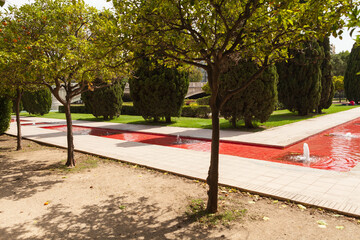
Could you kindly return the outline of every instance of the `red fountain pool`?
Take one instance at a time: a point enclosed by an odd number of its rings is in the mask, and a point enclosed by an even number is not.
[[[298,156],[302,154],[303,146],[305,142],[309,145],[312,158],[317,160],[309,165],[313,168],[340,171],[348,171],[355,167],[360,160],[360,119],[357,119],[330,129],[310,137],[302,141],[283,149],[279,148],[252,145],[225,141],[220,141],[220,153],[223,154],[269,161],[304,166],[302,162],[294,160]],[[73,134],[92,135],[128,141],[187,149],[199,151],[210,152],[211,146],[211,141],[202,139],[183,137],[178,141],[177,136],[148,133],[135,132],[102,128],[97,128],[78,126],[73,126]],[[41,128],[53,129],[66,132],[66,125],[43,127]]]

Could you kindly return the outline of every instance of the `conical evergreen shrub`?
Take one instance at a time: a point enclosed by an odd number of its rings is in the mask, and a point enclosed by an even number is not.
[[[22,96],[22,101],[23,109],[29,113],[31,114],[42,115],[49,113],[52,103],[52,96],[50,91],[48,88],[44,88],[39,90],[33,91],[25,91]]]
[[[181,113],[181,108],[183,104],[185,95],[187,94],[189,84],[188,73],[185,71],[175,67],[170,68],[159,64],[155,61],[152,61],[146,58],[141,58],[136,64],[136,70],[133,77],[129,81],[131,98],[132,98],[135,108],[140,115],[146,120],[152,120],[157,121],[165,116],[166,122],[171,122],[171,117],[179,117]]]
[[[360,45],[356,43],[353,46],[348,59],[347,67],[344,78],[344,86],[346,98],[350,101],[355,101],[355,103],[359,104],[360,98],[360,73],[359,75],[360,69]]]
[[[278,76],[275,66],[271,66],[266,69],[260,77],[253,82],[243,91],[231,97],[223,106],[220,114],[230,121],[235,128],[236,126],[236,121],[242,119],[245,121],[245,126],[249,128],[253,127],[252,122],[256,120],[262,122],[266,122],[274,110],[277,99],[277,88]],[[258,69],[258,65],[251,61],[239,61],[237,65],[229,68],[229,70],[221,75],[220,94],[225,94],[226,91],[238,88],[245,84],[252,75],[255,74]]]
[[[88,91],[83,93],[81,97],[88,111],[92,113],[96,118],[102,116],[105,120],[120,116],[123,102],[122,98],[124,93],[125,82],[119,81],[115,81],[112,85],[96,89],[93,91]],[[101,85],[99,78],[96,85]]]
[[[289,50],[289,54],[294,57],[286,62],[281,62],[276,65],[279,76],[278,93],[279,100],[289,111],[297,111],[299,115],[305,115],[317,109],[319,105],[321,96],[321,66],[324,55],[322,48],[319,45],[317,41],[312,41],[304,44],[303,49],[299,50]]]
[[[0,96],[0,134],[2,134],[8,130],[11,119],[12,105],[12,103],[11,99],[3,96]]]

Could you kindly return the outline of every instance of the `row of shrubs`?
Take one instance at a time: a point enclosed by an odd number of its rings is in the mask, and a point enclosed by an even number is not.
[[[195,105],[184,105],[182,108],[181,116],[186,117],[188,117],[209,118],[211,115],[211,110],[209,106],[207,105],[197,105],[193,104]],[[139,115],[134,106],[128,105],[123,105],[121,110],[121,114],[124,115]],[[74,113],[91,113],[86,109],[85,105],[72,105],[71,108],[71,112]],[[59,111],[60,113],[64,113],[64,106],[60,105],[59,107]]]

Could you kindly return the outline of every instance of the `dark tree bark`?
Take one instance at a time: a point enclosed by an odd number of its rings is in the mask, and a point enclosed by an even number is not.
[[[232,117],[231,119],[231,123],[234,129],[235,127],[236,129],[236,119],[237,121],[236,117]],[[232,116],[237,116],[235,115],[234,115]]]
[[[72,124],[72,120],[70,107],[71,101],[68,100],[64,106],[65,113],[66,117],[67,125],[67,143],[68,147],[67,150],[68,156],[67,161],[65,165],[69,167],[73,167],[75,166],[74,149],[73,137]]]
[[[165,117],[166,123],[171,123],[171,116],[167,116]]]
[[[18,86],[16,94],[16,98],[15,105],[16,103],[15,109],[16,113],[17,131],[17,151],[21,150],[22,148],[22,135],[21,130],[20,113],[20,105],[22,93],[22,91]]]
[[[247,117],[246,116],[244,120],[245,122],[245,127],[248,128],[254,128],[254,126],[252,122],[252,119]]]

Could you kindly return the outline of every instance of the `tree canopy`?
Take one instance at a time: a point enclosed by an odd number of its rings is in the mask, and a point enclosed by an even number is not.
[[[326,34],[331,33],[337,35],[338,29],[344,25],[344,20],[340,17],[353,8],[352,1],[332,0],[311,0],[307,1],[291,0],[287,1],[275,0],[246,0],[242,1],[234,0],[180,0],[176,1],[168,0],[112,0],[121,22],[121,27],[129,48],[136,49],[139,45],[149,55],[160,52],[165,56],[163,60],[172,62],[179,61],[203,68],[207,72],[209,84],[212,93],[210,101],[210,106],[212,110],[212,125],[213,129],[211,158],[208,178],[209,190],[209,196],[207,208],[208,212],[217,212],[217,204],[219,137],[219,112],[223,104],[233,95],[244,90],[273,62],[282,60],[288,56],[286,49],[289,47],[296,48],[300,42],[310,39],[322,39]],[[219,76],[229,66],[228,61],[247,57],[259,65],[258,70],[241,86],[227,91],[224,95],[219,94]]]

